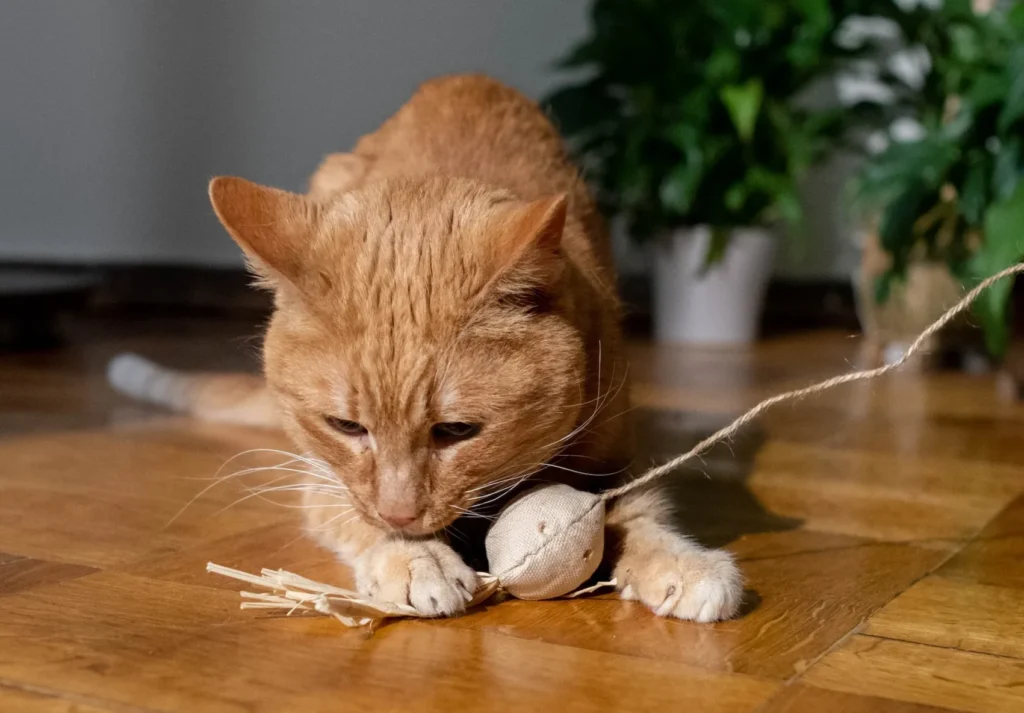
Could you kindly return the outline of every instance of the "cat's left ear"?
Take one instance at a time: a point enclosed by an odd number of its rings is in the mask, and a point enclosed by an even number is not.
[[[278,288],[285,281],[293,283],[300,279],[311,239],[319,229],[321,220],[321,208],[318,203],[303,196],[264,186],[237,177],[217,177],[212,180],[209,187],[210,200],[220,221],[244,252],[254,271],[272,285]]]

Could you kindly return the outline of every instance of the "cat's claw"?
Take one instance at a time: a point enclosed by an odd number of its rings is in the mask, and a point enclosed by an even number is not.
[[[355,564],[356,586],[362,594],[381,601],[411,606],[424,616],[447,616],[463,611],[477,588],[477,576],[447,544],[434,540],[412,541],[386,540],[368,549]]]
[[[639,601],[659,615],[700,622],[712,622],[731,618],[736,615],[742,600],[743,578],[731,555],[726,551],[702,549],[681,538],[674,546],[668,546],[641,553],[625,554],[617,565],[615,573],[622,598]]]

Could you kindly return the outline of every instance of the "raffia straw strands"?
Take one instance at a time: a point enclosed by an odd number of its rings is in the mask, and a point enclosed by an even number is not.
[[[571,599],[581,597],[605,589],[614,588],[617,584],[617,580],[613,578],[613,579],[605,581],[600,581],[590,586],[584,587],[565,595],[560,598]]]
[[[348,627],[373,626],[384,618],[423,617],[414,607],[370,600],[361,597],[357,592],[314,581],[284,570],[262,569],[260,576],[209,562],[206,571],[241,581],[271,592],[241,592],[241,609],[256,609],[273,611],[286,616],[301,615],[323,615],[332,616]],[[487,573],[477,573],[481,583],[467,607],[475,606],[492,597],[499,589],[497,578]]]
[[[628,493],[649,483],[667,474],[688,461],[699,456],[716,444],[732,437],[745,425],[779,403],[798,399],[823,392],[847,383],[874,379],[901,367],[923,348],[927,340],[970,306],[985,289],[1004,278],[1024,272],[1024,263],[1019,263],[988,278],[970,291],[963,298],[920,334],[900,358],[893,363],[876,368],[858,371],[828,379],[810,386],[773,396],[762,401],[730,424],[702,441],[687,452],[647,471],[636,479],[622,486],[602,492],[601,498],[606,501]]]
[[[332,616],[348,627],[368,626],[372,629],[381,621],[388,618],[425,617],[412,607],[369,600],[360,597],[357,592],[314,581],[284,570],[262,569],[260,576],[209,562],[206,567],[207,571],[244,582],[272,592],[239,592],[242,598],[241,609],[265,610],[288,616]],[[466,608],[476,606],[488,600],[501,590],[497,577],[487,573],[477,573],[481,583]],[[603,581],[568,594],[564,598],[574,598],[615,586],[615,580]]]

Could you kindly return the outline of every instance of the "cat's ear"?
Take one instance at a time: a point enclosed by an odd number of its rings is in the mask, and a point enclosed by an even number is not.
[[[311,238],[320,226],[320,208],[317,203],[303,196],[264,186],[237,177],[217,177],[212,180],[209,187],[210,200],[220,221],[246,255],[255,272],[273,285],[280,285],[283,280],[294,281],[301,276],[303,255],[307,253]]]
[[[483,292],[505,303],[532,310],[540,310],[551,303],[554,287],[564,268],[561,247],[566,220],[568,199],[564,194],[511,207],[493,245],[492,276]]]
[[[515,207],[509,216],[495,248],[499,272],[518,266],[549,270],[556,269],[559,263],[561,243],[567,215],[568,198],[563,193],[552,197],[540,199]]]

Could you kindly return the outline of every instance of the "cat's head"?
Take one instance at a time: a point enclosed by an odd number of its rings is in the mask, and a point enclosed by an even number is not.
[[[259,277],[276,292],[276,306],[264,346],[266,378],[281,402],[287,428],[300,445],[327,462],[349,490],[349,498],[366,519],[415,535],[435,531],[543,464],[561,447],[576,423],[582,401],[584,354],[580,336],[562,315],[566,298],[561,289],[568,268],[560,248],[567,213],[565,196],[529,202],[469,181],[443,178],[384,180],[322,202],[233,178],[217,178],[211,184],[211,200],[222,223],[241,246]]]

